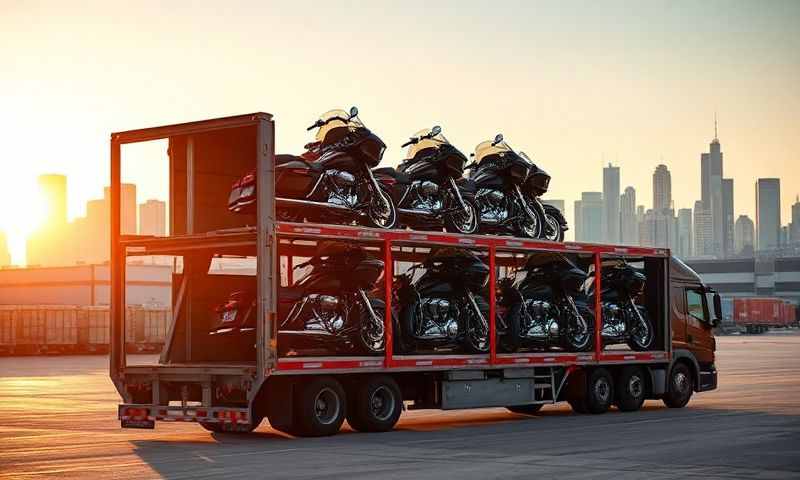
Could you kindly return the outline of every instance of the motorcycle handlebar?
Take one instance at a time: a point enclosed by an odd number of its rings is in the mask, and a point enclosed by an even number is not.
[[[410,140],[401,145],[401,148],[404,148],[410,145],[414,144],[418,142],[418,140],[414,138],[411,138]]]

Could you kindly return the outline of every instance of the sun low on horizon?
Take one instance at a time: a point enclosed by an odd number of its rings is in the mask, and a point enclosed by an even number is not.
[[[25,265],[25,245],[27,237],[43,226],[47,215],[45,204],[35,178],[20,178],[8,176],[0,180],[0,231],[5,235],[12,258],[12,264],[19,265]]]

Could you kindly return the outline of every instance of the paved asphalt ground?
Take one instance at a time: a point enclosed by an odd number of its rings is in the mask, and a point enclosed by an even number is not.
[[[294,439],[275,432],[265,422],[256,433],[244,436],[211,434],[194,424],[158,424],[155,430],[121,430],[115,415],[118,397],[107,376],[105,357],[0,358],[0,479],[42,477],[65,478],[266,478],[391,479],[582,478],[690,478],[751,479],[800,478],[800,334],[769,334],[764,336],[719,337],[720,389],[695,396],[686,409],[672,410],[655,401],[648,401],[642,411],[632,413],[610,412],[597,416],[572,414],[568,406],[547,406],[538,417],[522,417],[497,408],[454,412],[405,412],[395,432],[363,435],[346,428],[334,438]]]

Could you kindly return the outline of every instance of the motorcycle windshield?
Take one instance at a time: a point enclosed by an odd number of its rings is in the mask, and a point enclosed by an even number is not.
[[[322,143],[330,143],[329,137],[337,137],[344,136],[339,132],[350,132],[354,131],[358,128],[365,128],[363,122],[356,116],[351,118],[348,112],[339,109],[335,109],[324,113],[319,117],[318,121],[321,125],[318,130],[315,136],[316,141]]]
[[[416,143],[410,145],[407,152],[406,159],[413,159],[421,151],[430,148],[439,148],[443,145],[450,143],[443,134],[440,133],[431,137],[432,129],[429,128],[418,131],[409,138],[420,140]]]
[[[502,141],[494,145],[492,140],[488,140],[477,145],[474,152],[475,162],[480,163],[485,157],[496,155],[504,155],[508,153],[515,153],[505,141]]]

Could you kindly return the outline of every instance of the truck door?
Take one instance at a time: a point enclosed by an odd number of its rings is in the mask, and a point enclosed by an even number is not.
[[[672,285],[670,291],[671,330],[672,332],[672,343],[673,349],[688,348],[686,336],[686,325],[687,321],[686,316],[686,301],[684,287],[681,285]]]
[[[714,306],[708,305],[707,298],[703,290],[691,287],[685,289],[686,307],[686,341],[687,347],[695,356],[700,364],[711,364],[714,360],[714,353],[715,345],[712,330],[710,309]]]

